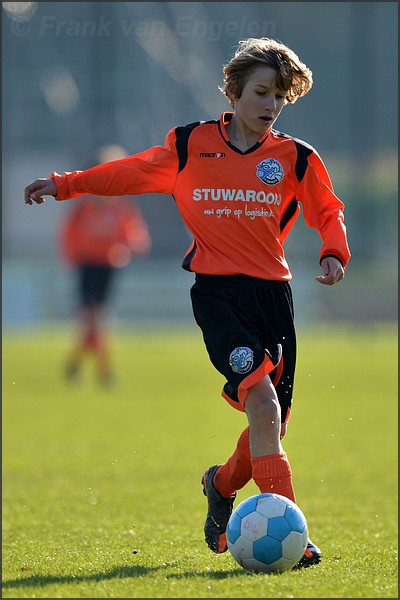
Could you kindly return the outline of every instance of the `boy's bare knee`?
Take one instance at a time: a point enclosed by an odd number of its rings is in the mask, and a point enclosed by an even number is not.
[[[266,385],[262,386],[258,384],[249,389],[244,408],[249,419],[258,419],[276,421],[276,419],[280,418],[280,405],[275,391],[272,385],[270,386]]]

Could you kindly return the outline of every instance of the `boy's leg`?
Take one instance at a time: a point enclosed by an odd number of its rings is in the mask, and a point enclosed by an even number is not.
[[[218,553],[226,551],[226,527],[233,508],[236,491],[242,488],[252,477],[261,492],[273,492],[283,495],[295,501],[290,465],[280,443],[281,423],[281,411],[276,392],[268,375],[251,387],[246,393],[245,411],[250,425],[242,433],[233,454],[223,466],[216,465],[207,470],[202,479],[204,493],[208,498],[208,511],[204,529],[207,544],[213,551]]]
[[[275,493],[286,497],[296,502],[292,479],[292,471],[286,454],[283,450],[280,440],[281,422],[281,410],[275,389],[268,375],[265,378],[249,389],[244,406],[249,421],[250,437],[250,449],[253,479],[259,488],[261,493]],[[303,556],[295,568],[303,568],[320,562],[322,554],[318,547],[309,540]]]
[[[110,333],[107,327],[106,318],[106,310],[105,305],[99,303],[93,307],[93,311],[92,316],[93,320],[92,324],[93,344],[92,348],[95,356],[98,377],[101,384],[107,387],[113,384],[113,375],[111,362],[110,339]]]
[[[281,425],[281,409],[275,389],[268,375],[248,390],[244,407],[249,423],[250,436],[249,440],[252,469],[252,477],[262,493],[266,492],[280,494],[296,502],[293,486],[291,468],[285,452],[283,450],[280,439]]]
[[[227,551],[226,538],[226,527],[232,510],[237,488],[241,489],[252,477],[262,493],[266,492],[280,494],[296,502],[292,480],[292,474],[289,462],[280,442],[281,425],[280,406],[271,379],[268,376],[250,388],[246,398],[245,409],[249,422],[249,427],[242,432],[234,452],[227,462],[220,466],[216,465],[207,470],[202,479],[204,493],[208,498],[209,507],[205,527],[206,542],[213,551],[219,553]],[[302,558],[296,568],[307,567],[321,561],[321,551],[310,540]]]
[[[274,493],[282,495],[296,502],[292,480],[292,474],[289,462],[280,442],[281,418],[281,411],[275,389],[268,376],[249,389],[244,406],[249,422],[250,434],[250,448],[252,468],[252,477],[262,493]],[[322,554],[318,547],[309,540],[303,556],[295,568],[304,568],[320,562]]]
[[[68,379],[72,380],[76,379],[80,372],[81,366],[86,354],[88,354],[95,348],[95,333],[93,330],[93,319],[90,306],[86,305],[82,305],[79,310],[76,328],[76,337],[75,342],[68,359],[66,369],[66,375]]]
[[[226,539],[226,527],[233,508],[233,504],[236,497],[236,490],[241,489],[252,478],[252,469],[249,442],[249,428],[247,427],[240,436],[235,451],[225,464],[212,466],[205,472],[202,478],[203,492],[208,497],[208,511],[204,529],[206,541],[211,550],[218,553],[225,552],[227,548]]]
[[[237,490],[241,489],[252,479],[252,470],[249,440],[249,427],[247,427],[241,434],[239,438],[234,452],[224,464],[220,465],[214,476],[213,481],[215,487],[223,497],[232,497]]]
[[[234,452],[227,462],[219,467],[214,476],[213,481],[215,487],[223,497],[233,496],[239,488],[240,490],[252,477],[262,493],[263,492],[277,493],[287,497],[295,502],[295,496],[292,481],[292,475],[289,462],[280,442],[281,422],[281,411],[278,399],[270,378],[267,376],[249,389],[246,400],[245,409],[249,422],[249,427],[242,432]]]

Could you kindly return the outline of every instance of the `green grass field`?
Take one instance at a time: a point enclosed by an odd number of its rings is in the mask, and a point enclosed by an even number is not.
[[[215,555],[207,548],[202,534],[207,502],[201,492],[200,477],[207,466],[226,460],[246,424],[244,415],[230,408],[220,395],[223,380],[209,362],[199,331],[195,327],[175,332],[125,331],[114,339],[114,354],[121,381],[113,392],[98,388],[89,364],[81,387],[71,387],[63,380],[62,371],[72,332],[53,328],[39,333],[3,333],[3,598],[397,598],[397,327],[364,327],[332,325],[329,329],[298,330],[298,364],[292,417],[284,445],[292,464],[297,500],[308,520],[310,536],[323,550],[323,562],[307,570],[268,575],[248,572],[237,565],[229,553]],[[238,493],[238,501],[259,491],[252,482]]]

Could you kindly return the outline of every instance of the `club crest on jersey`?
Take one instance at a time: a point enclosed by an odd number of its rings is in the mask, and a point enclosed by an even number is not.
[[[279,183],[284,177],[284,173],[283,169],[281,165],[275,158],[269,158],[264,160],[257,165],[256,170],[257,177],[264,183],[268,185],[275,185]]]
[[[229,359],[229,364],[234,372],[242,374],[248,373],[251,369],[253,365],[254,361],[254,357],[253,352],[250,348],[246,347],[237,347],[231,352]]]

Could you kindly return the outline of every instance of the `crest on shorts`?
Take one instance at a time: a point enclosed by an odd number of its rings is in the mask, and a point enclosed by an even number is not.
[[[258,164],[256,168],[256,173],[258,178],[264,183],[268,185],[276,185],[282,180],[284,176],[284,172],[281,164],[276,159],[272,158],[267,158]]]
[[[253,352],[250,348],[246,347],[236,347],[231,353],[229,359],[229,364],[235,373],[243,374],[248,373],[251,369],[253,365],[254,361],[254,356]]]

